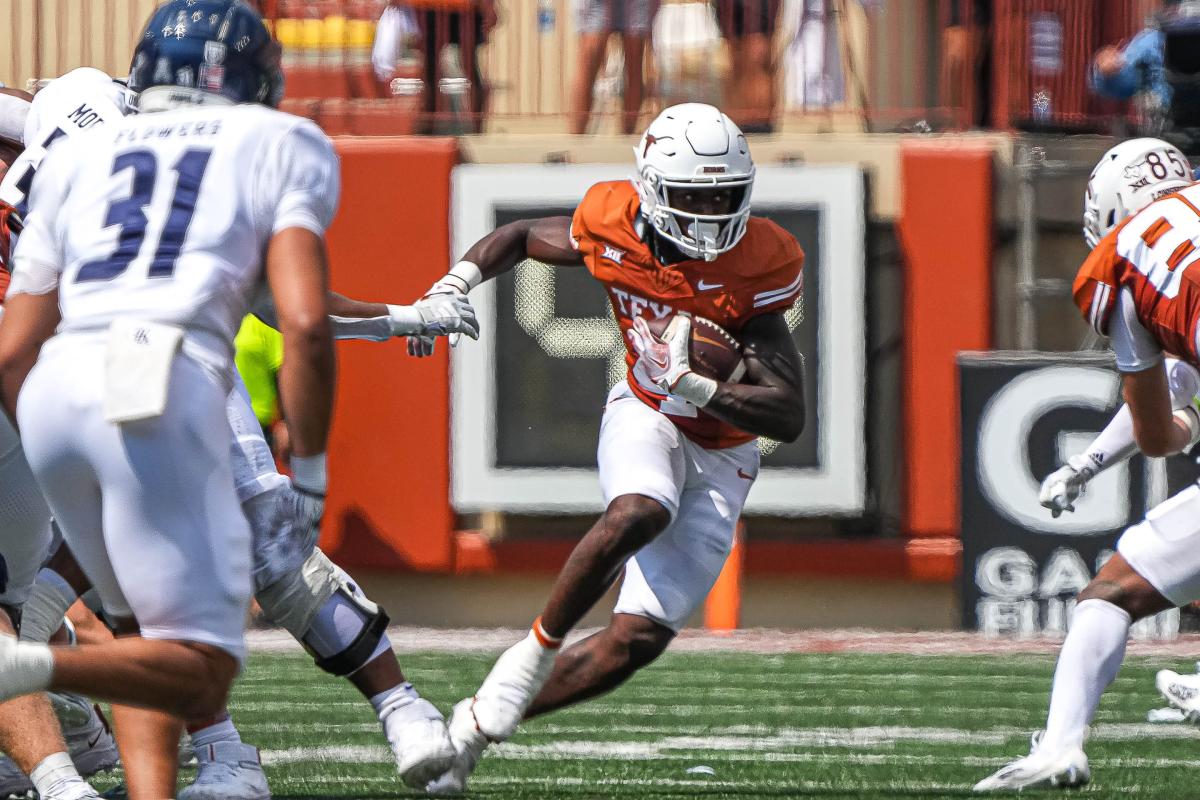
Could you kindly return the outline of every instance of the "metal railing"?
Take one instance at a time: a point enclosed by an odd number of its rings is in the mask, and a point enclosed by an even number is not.
[[[990,0],[474,0],[260,0],[285,48],[291,96],[301,111],[337,121],[393,118],[385,132],[541,131],[612,132],[635,130],[664,105],[690,99],[720,104],[750,130],[938,130],[1021,125],[1058,114],[1073,127],[1097,126],[1113,110],[1094,103],[1086,89],[1086,65],[1096,46],[1127,38],[1141,26],[1155,0]],[[137,31],[154,5],[154,0],[0,0],[0,28],[9,31],[7,54],[0,55],[0,81],[21,87],[27,79],[53,77],[75,66],[89,65],[123,75]],[[387,5],[394,5],[401,29],[389,70],[377,75],[370,59],[379,19]]]

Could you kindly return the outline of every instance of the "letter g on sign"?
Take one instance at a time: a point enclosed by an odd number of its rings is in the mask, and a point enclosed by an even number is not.
[[[1127,523],[1130,510],[1128,468],[1126,464],[1116,465],[1097,476],[1076,504],[1076,512],[1054,519],[1038,503],[1041,475],[1032,475],[1026,450],[1031,431],[1036,421],[1052,410],[1067,407],[1105,411],[1111,408],[1119,388],[1119,376],[1111,370],[1095,367],[1071,366],[1051,366],[1024,373],[1013,379],[992,397],[985,408],[980,423],[977,453],[977,469],[981,490],[998,513],[1024,528],[1037,532],[1083,535],[1104,533]],[[1067,438],[1078,440],[1078,436],[1059,434],[1060,445]],[[1072,453],[1059,451],[1060,464]]]

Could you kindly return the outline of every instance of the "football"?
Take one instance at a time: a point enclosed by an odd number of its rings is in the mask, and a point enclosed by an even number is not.
[[[726,382],[739,382],[744,373],[743,348],[738,340],[721,326],[703,317],[693,316],[689,357],[692,368],[697,374]],[[647,320],[651,333],[661,338],[673,317],[669,316],[661,319]]]

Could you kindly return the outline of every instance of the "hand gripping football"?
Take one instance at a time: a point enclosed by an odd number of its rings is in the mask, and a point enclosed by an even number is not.
[[[738,340],[722,327],[706,318],[693,316],[689,352],[690,366],[697,374],[725,382],[738,382],[744,374],[743,348]],[[647,320],[651,332],[660,339],[673,317],[668,316],[660,319]]]

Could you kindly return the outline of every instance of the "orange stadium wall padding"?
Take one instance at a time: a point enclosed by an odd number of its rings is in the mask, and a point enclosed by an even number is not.
[[[914,143],[901,147],[901,210],[897,228],[905,259],[904,344],[905,495],[903,528],[911,536],[953,536],[959,534],[959,409],[955,355],[962,350],[982,350],[992,347],[993,152],[989,147]]]
[[[348,567],[448,571],[452,568],[454,519],[450,504],[449,421],[449,378],[447,350],[441,341],[433,358],[409,358],[402,339],[385,343],[351,341],[338,343],[339,374],[329,459],[330,487],[321,543],[332,559]],[[380,138],[362,139],[348,137],[334,139],[342,165],[342,201],[329,235],[332,289],[357,299],[403,304],[418,298],[450,264],[449,212],[451,171],[457,160],[457,146],[453,139]]]

